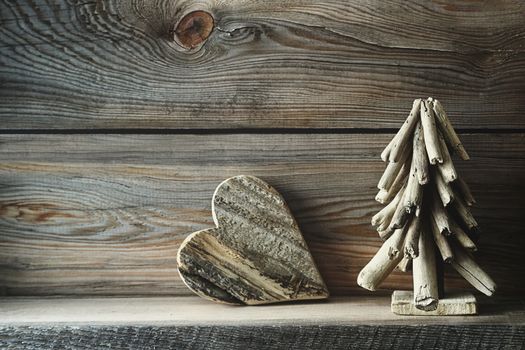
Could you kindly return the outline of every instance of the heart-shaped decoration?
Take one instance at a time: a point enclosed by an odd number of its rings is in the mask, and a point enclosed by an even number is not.
[[[254,305],[296,300],[320,299],[327,298],[329,294],[326,286],[317,268],[295,220],[280,194],[268,184],[256,177],[240,175],[226,180],[217,187],[212,199],[212,212],[216,228],[194,232],[185,239],[177,253],[178,269],[184,283],[193,291],[201,297],[222,303]]]

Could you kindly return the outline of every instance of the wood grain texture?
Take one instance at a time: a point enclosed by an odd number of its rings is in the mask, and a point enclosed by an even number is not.
[[[377,157],[393,135],[348,135],[344,134],[290,135],[274,134],[192,135],[1,135],[0,140],[0,283],[3,295],[97,294],[102,295],[177,295],[189,293],[177,276],[176,252],[181,241],[191,232],[212,227],[210,200],[217,183],[226,178],[243,173],[262,177],[282,194],[296,218],[324,279],[333,294],[366,293],[355,282],[359,271],[380,247],[381,241],[370,225],[370,217],[382,207],[373,200],[384,165]],[[468,162],[456,162],[459,174],[469,183],[478,202],[473,211],[482,229],[476,260],[498,283],[501,294],[525,294],[525,270],[522,263],[525,244],[522,221],[525,194],[525,134],[479,134],[460,136],[472,159]],[[411,285],[410,277],[396,271],[381,286],[386,289],[402,289]],[[450,272],[445,285],[451,289],[469,287],[455,272]]]
[[[155,348],[178,349],[240,350],[251,348],[270,350],[288,349],[293,350],[313,349],[328,350],[358,349],[363,350],[377,350],[384,349],[401,350],[409,348],[422,349],[492,350],[500,348],[520,350],[524,348],[525,336],[525,327],[498,325],[493,326],[466,325],[459,327],[451,325],[425,326],[418,325],[392,326],[351,325],[331,326],[301,326],[289,325],[228,327],[222,326],[185,326],[177,327],[155,326],[117,326],[97,326],[74,327],[67,326],[17,327],[0,327],[0,346],[10,349],[37,350],[58,349],[89,349],[98,347],[102,344],[112,349],[151,349]]]
[[[403,290],[397,290],[392,293],[391,311],[396,314],[400,315],[421,316],[449,316],[472,315],[477,314],[477,301],[474,295],[469,292],[449,294],[445,297],[439,299],[435,309],[431,310],[427,309],[424,310],[416,306],[413,291]]]
[[[285,303],[256,307],[242,307],[206,302],[195,296],[163,297],[128,297],[124,298],[106,297],[59,298],[39,297],[9,297],[0,299],[0,327],[13,326],[50,326],[54,325],[87,326],[117,325],[122,326],[152,325],[159,326],[259,326],[292,325],[301,326],[316,325],[398,325],[440,325],[447,324],[459,327],[465,324],[525,326],[525,304],[521,297],[487,299],[483,296],[479,302],[480,312],[478,317],[467,316],[443,317],[422,316],[417,318],[395,315],[390,312],[390,296],[374,296],[333,297],[327,300],[296,303]]]
[[[257,305],[299,300],[326,299],[329,295],[326,285],[321,277],[297,223],[281,195],[271,186],[255,176],[239,175],[227,179],[220,183],[213,194],[212,203],[212,216],[216,227],[195,232],[189,235],[182,243],[178,251],[177,260],[179,274],[185,284],[198,295],[209,300],[235,305]]]
[[[107,0],[98,1],[62,0],[1,0],[0,5],[0,114],[2,129],[163,128],[397,128],[406,116],[406,107],[415,97],[431,95],[446,102],[445,106],[456,128],[524,128],[522,112],[525,108],[525,5],[519,0],[460,1],[446,0],[428,2],[397,0],[303,0],[271,1]],[[189,11],[205,10],[214,16],[215,26],[207,41],[196,49],[186,51],[173,40],[173,28]]]

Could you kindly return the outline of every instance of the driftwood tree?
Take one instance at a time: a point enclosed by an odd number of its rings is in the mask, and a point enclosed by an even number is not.
[[[471,252],[477,249],[471,237],[476,232],[478,225],[469,208],[475,201],[466,183],[459,177],[451,158],[451,152],[468,161],[469,156],[454,130],[440,102],[432,97],[426,100],[416,99],[408,118],[380,156],[388,164],[378,184],[379,191],[375,199],[386,206],[372,218],[372,223],[384,241],[383,245],[358,276],[358,284],[367,289],[374,291],[396,266],[406,273],[412,266],[413,284],[412,308],[406,314],[436,311],[442,294],[438,275],[439,259],[449,264],[478,290],[489,296],[493,294],[496,287],[493,281],[472,258]],[[473,309],[440,310],[446,314],[475,312],[475,304]]]

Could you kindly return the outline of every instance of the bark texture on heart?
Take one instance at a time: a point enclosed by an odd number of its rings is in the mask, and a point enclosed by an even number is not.
[[[177,258],[179,272],[186,285],[201,297],[228,304],[252,305],[272,303],[295,300],[322,299],[328,297],[329,293],[295,220],[284,200],[276,190],[262,180],[252,176],[239,175],[226,180],[219,185],[213,195],[212,208],[213,217],[216,227],[195,232],[186,238],[179,250]]]

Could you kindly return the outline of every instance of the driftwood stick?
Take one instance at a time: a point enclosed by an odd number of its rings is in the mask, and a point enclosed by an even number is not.
[[[379,230],[383,230],[387,228],[397,207],[397,205],[401,199],[403,195],[403,191],[399,191],[391,202],[389,203],[382,209],[376,214],[372,217],[371,224]]]
[[[389,237],[370,261],[361,271],[358,276],[357,281],[358,285],[366,289],[373,291],[378,287],[399,263],[403,259],[402,249],[399,245],[403,238],[405,233],[403,229],[398,229]]]
[[[402,228],[406,223],[407,221],[410,216],[410,214],[406,209],[405,203],[406,201],[407,191],[405,187],[403,196],[397,206],[393,216],[390,224],[389,227],[390,230]]]
[[[378,226],[377,229],[376,229],[381,239],[385,240],[386,239],[393,233],[393,230],[390,230],[389,227],[391,220],[392,216],[390,216],[390,217]]]
[[[393,223],[395,219],[397,210],[401,204],[405,195],[405,190],[406,186],[403,186],[394,199],[389,205],[393,202],[395,206],[394,212],[387,222],[386,219],[377,229],[379,235],[381,239],[385,240],[389,238],[393,234],[395,230],[402,227],[402,225],[394,225]],[[400,215],[399,212],[397,215]]]
[[[438,227],[438,225],[435,220],[436,219],[431,218],[430,222],[431,228],[432,233],[436,244],[442,257],[444,262],[449,263],[453,260],[453,254],[447,239],[442,233]]]
[[[452,233],[461,246],[470,251],[477,251],[477,247],[475,244],[462,228],[453,220],[449,219],[450,224]]]
[[[488,274],[484,271],[481,268],[463,248],[454,242],[452,242],[452,247],[455,259],[451,262],[452,267],[472,285],[478,290],[488,296],[493,295],[496,289],[496,284]]]
[[[443,157],[443,161],[440,165],[439,163],[437,168],[446,182],[452,182],[458,178],[457,174],[447,146],[442,136],[443,135],[439,135],[439,142],[441,149]]]
[[[387,166],[380,179],[377,186],[378,189],[388,191],[388,190],[394,181],[401,168],[403,164],[404,163],[398,162],[388,162]]]
[[[389,215],[389,217],[386,217],[384,222],[381,223],[376,229],[379,234],[379,235],[383,240],[389,237],[392,232],[393,234],[393,231],[389,232],[387,232],[389,228],[390,223],[393,215],[393,211],[392,210],[392,215]],[[394,206],[394,210],[395,212],[395,208]]]
[[[389,225],[388,227],[382,230],[377,230],[379,237],[384,241],[391,237],[391,236],[395,231],[397,229],[391,228]]]
[[[401,271],[403,272],[407,272],[410,270],[412,263],[412,259],[411,259],[406,256],[404,256],[402,260],[399,263],[396,268]]]
[[[453,203],[452,201],[452,206],[457,214],[457,215],[460,220],[460,224],[463,224],[469,231],[474,229],[478,227],[478,223],[477,222],[470,211],[470,210],[464,201],[461,197],[456,195]]]
[[[421,227],[421,216],[414,216],[411,220],[407,230],[404,248],[404,256],[412,259],[416,258],[419,254],[419,239]]]
[[[471,192],[469,187],[465,181],[460,177],[458,176],[457,180],[455,181],[456,187],[457,188],[459,193],[463,198],[468,206],[471,206],[476,203],[476,201]]]
[[[431,196],[429,203],[430,203],[431,217],[436,224],[438,229],[441,234],[448,235],[450,234],[450,226],[447,213],[443,206],[441,201],[438,195],[436,190],[429,192]]]
[[[388,160],[391,162],[396,162],[400,159],[404,149],[411,139],[413,135],[413,131],[416,125],[419,118],[421,99],[414,100],[412,108],[409,115],[405,121],[392,141],[392,145],[388,144],[387,149],[390,145],[390,150],[388,156]]]
[[[407,180],[407,177],[409,173],[410,167],[409,159],[407,159],[401,168],[394,181],[388,190],[383,190],[383,189],[379,191],[375,198],[379,203],[384,204],[392,200],[405,184]]]
[[[402,227],[404,228],[396,229],[392,236],[393,239],[388,243],[389,249],[389,255],[393,258],[397,257],[399,255],[403,255],[403,250],[404,242],[406,234],[406,227]]]
[[[419,240],[419,256],[413,260],[413,279],[414,299],[415,307],[419,309],[428,311],[436,309],[438,304],[438,286],[436,270],[436,266],[434,250],[434,246],[430,232],[428,232],[428,228],[422,226],[422,228]]]
[[[394,181],[405,163],[408,156],[410,152],[405,151],[398,162],[388,162],[387,166],[381,178],[378,183],[378,189],[388,191],[394,182]]]
[[[431,164],[441,163],[443,162],[443,158],[441,150],[439,143],[438,133],[435,120],[434,114],[432,108],[427,101],[421,101],[421,119],[423,130],[426,149],[429,160]]]
[[[438,286],[438,294],[440,299],[441,299],[445,298],[444,287],[445,277],[444,272],[445,268],[445,264],[438,249],[436,251],[435,249],[436,270]]]
[[[390,196],[389,191],[384,189],[380,189],[376,195],[375,200],[380,203],[383,204],[387,203]]]
[[[387,145],[380,155],[381,159],[385,162],[388,162],[392,146],[396,141],[397,134],[396,134]]]
[[[422,99],[415,99],[413,103],[412,109],[404,123],[385,148],[381,154],[381,159],[385,162],[389,161],[392,162],[398,162],[395,160],[393,155],[391,159],[391,153],[394,145],[400,145],[400,137],[410,137],[412,125],[419,115],[419,105]],[[399,149],[399,146],[395,147]]]
[[[419,183],[417,174],[416,163],[416,158],[415,155],[412,159],[410,170],[408,177],[404,202],[407,212],[411,213],[415,212],[416,216],[419,216],[419,214],[423,197],[423,186]]]
[[[442,203],[443,203],[443,206],[447,207],[454,199],[454,193],[452,188],[450,184],[445,181],[440,171],[435,171],[434,174],[434,178],[436,183],[436,187],[437,191]]]
[[[466,160],[470,159],[468,154],[462,144],[451,123],[444,109],[439,101],[434,99],[433,101],[433,108],[437,121],[438,126],[442,133],[446,141],[454,151],[458,154],[461,159]]]
[[[426,149],[425,145],[424,134],[422,128],[421,121],[419,121],[415,129],[413,143],[413,162],[415,162],[415,166],[418,179],[420,185],[425,185],[429,181],[428,158]]]
[[[398,193],[394,199],[378,213],[373,217],[372,221],[372,225],[377,227],[377,231],[381,239],[386,240],[394,232],[395,228],[390,228],[390,224],[398,204],[401,200],[404,194],[404,188],[398,192]]]

